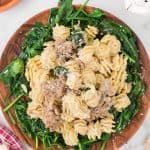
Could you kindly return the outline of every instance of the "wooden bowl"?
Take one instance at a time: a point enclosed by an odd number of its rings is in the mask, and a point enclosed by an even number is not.
[[[111,140],[108,142],[107,147],[108,150],[113,150],[115,146],[116,147],[120,147],[128,141],[134,134],[139,128],[143,122],[145,118],[149,108],[150,88],[150,77],[149,79],[150,71],[150,61],[145,49],[139,38],[136,36],[137,38],[137,45],[139,50],[140,62],[142,66],[142,71],[143,81],[145,84],[147,88],[146,87],[146,91],[144,94],[141,98],[141,103],[140,110],[132,120],[130,124],[124,129],[122,133],[118,134],[113,134]],[[0,70],[2,70],[5,66],[11,62],[13,58],[17,57],[19,54],[21,49],[20,47],[27,31],[32,27],[35,22],[42,22],[43,24],[47,23],[48,18],[50,10],[46,10],[36,15],[27,21],[16,31],[7,44],[0,60]],[[9,118],[7,113],[3,113],[10,126],[15,133],[22,141],[27,143],[32,147],[36,146],[35,145],[34,141],[29,137],[28,137],[24,134],[20,128],[19,124],[15,125],[12,124]],[[105,11],[107,18],[109,18],[121,24],[125,24],[125,23],[113,15]],[[0,83],[0,91],[3,96],[8,96],[8,94],[7,89],[3,83]],[[96,8],[91,7],[87,7],[84,9],[88,12],[92,12],[91,11]],[[99,145],[94,145],[93,148],[94,150],[99,149]],[[1,107],[4,108],[4,106],[1,101]],[[43,150],[42,145],[39,149],[39,150]],[[74,7],[79,8],[79,5]],[[136,34],[134,32],[132,33],[136,35]],[[13,114],[13,110],[11,110],[12,112]]]

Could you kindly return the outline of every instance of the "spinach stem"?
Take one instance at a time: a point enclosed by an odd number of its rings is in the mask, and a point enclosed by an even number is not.
[[[73,20],[81,20],[88,21],[88,18],[82,17],[71,17],[68,19]]]
[[[34,148],[38,149],[38,141],[39,143],[38,138],[37,135],[35,141],[36,139],[36,147]]]
[[[2,102],[5,107],[7,103],[7,99],[3,97],[1,93],[0,92],[0,97]],[[16,124],[16,122],[13,116],[10,112],[7,112],[10,119],[13,124]]]
[[[124,51],[121,52],[133,63],[135,63],[135,60],[131,57]]]
[[[82,5],[81,6],[78,11],[77,11],[73,17],[74,18],[76,18],[80,13],[87,4],[89,0],[86,0],[84,4]]]
[[[58,139],[58,137],[55,133],[55,136],[53,142],[56,143]]]
[[[94,142],[96,142],[96,140],[89,140],[82,143],[85,145],[90,144]]]
[[[79,149],[80,150],[82,150],[82,146],[80,142],[78,145]]]
[[[88,18],[82,17],[78,17],[79,14],[81,14],[79,13],[83,11],[83,9],[87,4],[89,0],[86,0],[84,4],[80,6],[80,7],[75,14],[70,16],[69,18],[68,16],[68,20],[86,20],[84,21],[88,20]]]
[[[20,95],[13,101],[6,107],[2,110],[5,112],[7,112],[19,99],[25,94],[22,94]]]
[[[105,142],[102,142],[100,150],[105,150],[107,142],[108,141],[103,141]]]

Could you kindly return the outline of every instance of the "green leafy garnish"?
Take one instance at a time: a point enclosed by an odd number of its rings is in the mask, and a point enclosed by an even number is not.
[[[83,12],[87,17],[96,18],[98,19],[102,17],[104,14],[99,8],[96,8],[95,10],[90,13],[86,13],[84,10]]]
[[[24,94],[20,95],[13,101],[6,107],[5,107],[3,111],[6,112],[14,105],[15,105],[15,104],[23,95]]]
[[[25,39],[23,43],[22,50],[21,55],[20,53],[20,58],[26,59],[30,57],[34,57],[36,55],[40,54],[43,49],[44,46],[43,46],[45,42],[49,40],[50,39],[52,35],[51,34],[51,26],[49,25],[44,25],[40,23],[36,23],[32,28],[27,34]]]
[[[54,76],[60,76],[65,75],[65,77],[68,72],[68,69],[65,69],[67,68],[60,66],[58,66],[54,68],[53,71]]]
[[[66,17],[67,19],[69,15],[70,16],[73,10],[73,8],[72,4],[73,0],[60,0],[59,5],[60,5],[58,13],[56,16],[55,23],[57,24],[61,24],[61,23],[65,24],[66,20]]]
[[[78,29],[79,30],[74,29],[72,32],[72,34],[71,39],[74,44],[79,48],[84,46],[85,45],[85,41],[83,32],[82,31]]]
[[[14,60],[0,73],[0,80],[1,80],[6,84],[11,85],[12,81],[19,75],[23,74],[24,72],[24,61],[22,59],[18,58]]]

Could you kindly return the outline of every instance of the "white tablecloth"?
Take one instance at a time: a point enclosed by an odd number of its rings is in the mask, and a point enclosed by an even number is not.
[[[28,19],[39,12],[48,8],[50,8],[56,6],[58,1],[54,0],[22,0],[19,4],[7,11],[0,13],[0,54],[1,54],[7,42],[16,29]],[[148,52],[150,52],[150,14],[147,16],[142,16],[130,13],[125,10],[123,0],[110,0],[106,1],[102,0],[90,0],[89,5],[101,8],[110,12],[117,16],[126,22],[137,34],[139,36]],[[144,150],[143,143],[145,139],[145,138],[150,137],[150,128],[149,130],[150,124],[150,114],[149,114],[146,119],[144,123],[140,129],[136,134],[122,149],[127,150]],[[4,124],[4,125],[8,126],[1,112],[0,113],[0,123]],[[79,4],[84,2],[84,0],[74,0],[74,3],[78,3]],[[29,150],[29,148],[25,147],[25,150]]]

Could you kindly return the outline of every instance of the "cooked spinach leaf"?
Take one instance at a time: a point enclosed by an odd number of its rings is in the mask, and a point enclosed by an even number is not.
[[[43,123],[40,119],[33,119],[28,116],[26,112],[27,110],[28,102],[30,101],[25,100],[21,99],[23,100],[19,100],[15,105],[15,111],[17,118],[17,119],[20,124],[22,130],[29,136],[35,139],[38,138],[38,140],[42,142],[46,149],[50,148],[55,145],[58,145],[63,148],[65,147],[64,141],[61,135],[55,132],[50,133],[48,129],[46,129],[44,124]]]
[[[72,32],[71,39],[74,44],[79,48],[84,46],[85,44],[84,33],[80,30],[76,30],[75,28]]]
[[[52,8],[50,11],[50,16],[49,14],[48,22],[52,27],[56,25],[56,16],[58,13],[58,8]]]
[[[0,73],[0,80],[1,80],[6,84],[10,86],[11,86],[11,84],[15,78],[19,75],[23,74],[24,72],[24,61],[22,59],[18,58],[14,60]]]
[[[53,71],[53,75],[56,76],[62,76],[63,74],[65,77],[68,72],[68,69],[65,69],[67,68],[60,66],[58,66],[54,68]]]
[[[94,9],[91,13],[87,13],[83,10],[82,12],[88,17],[95,18],[99,19],[100,18],[105,15],[104,14],[99,8]]]
[[[36,23],[32,28],[27,34],[23,43],[22,47],[22,51],[20,55],[20,59],[21,58],[26,60],[27,58],[34,57],[36,55],[40,54],[43,49],[44,45],[45,42],[49,40],[52,36],[51,27],[50,25],[44,25],[40,23]]]
[[[117,36],[121,42],[122,44],[122,50],[126,52],[124,53],[127,53],[130,58],[133,58],[131,59],[135,62],[135,66],[137,64],[138,66],[138,63],[136,63],[138,60],[138,51],[135,45],[135,43],[134,45],[132,41],[131,43],[131,38],[134,38],[132,34],[132,37],[130,37],[132,33],[129,30],[126,26],[120,25],[114,22],[107,19],[102,19],[104,20],[100,23],[100,27],[103,31],[104,32],[113,34]]]
[[[74,0],[60,0],[59,3],[59,8],[56,15],[56,12],[55,14],[56,10],[55,9],[55,13],[53,8],[52,12],[53,11],[49,18],[49,23],[53,23],[53,26],[57,24],[63,24],[63,25],[67,23],[67,22],[66,18],[71,15],[71,14],[73,10],[72,1]],[[55,18],[53,20],[53,16],[54,14]],[[51,21],[52,19],[53,21],[53,22]]]

